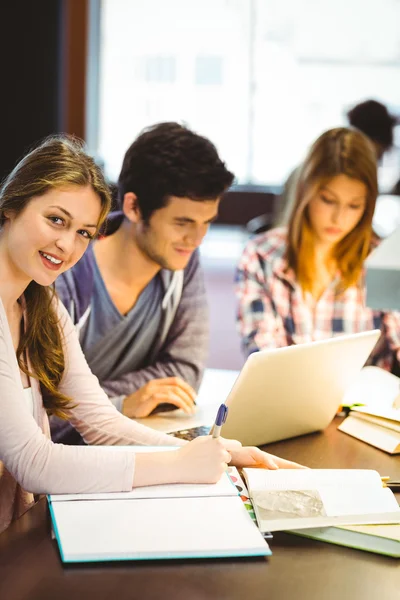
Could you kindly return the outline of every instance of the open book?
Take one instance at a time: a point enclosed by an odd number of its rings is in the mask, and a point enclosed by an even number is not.
[[[400,379],[394,375],[382,369],[375,367],[365,367],[360,373],[353,385],[347,391],[343,403],[350,405],[352,409],[349,415],[339,426],[339,430],[378,448],[392,454],[400,453],[400,404],[399,400],[400,384]],[[352,404],[359,404],[362,406],[356,406]]]
[[[267,543],[249,516],[236,488],[226,473],[217,484],[177,484],[149,486],[135,489],[130,492],[93,494],[71,494],[49,495],[48,499],[54,532],[63,562],[192,558],[255,556],[266,556],[271,554]]]
[[[287,470],[267,471],[259,469],[242,469],[253,504],[260,531],[270,531],[324,527],[335,525],[342,525],[390,523],[400,523],[400,509],[391,490],[383,487],[379,473],[371,470],[336,470],[332,469],[320,470]]]

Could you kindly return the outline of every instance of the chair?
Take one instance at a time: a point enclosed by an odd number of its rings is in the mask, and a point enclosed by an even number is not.
[[[220,205],[218,217],[216,223],[220,224],[235,225],[240,225],[248,229],[251,223],[251,227],[263,227],[265,231],[273,225],[275,218],[277,199],[280,197],[275,193],[263,191],[252,191],[231,189],[224,194]]]

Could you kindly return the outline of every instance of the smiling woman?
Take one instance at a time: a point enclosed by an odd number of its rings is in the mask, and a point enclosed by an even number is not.
[[[9,246],[13,251],[10,258],[20,270],[21,280],[25,277],[27,282],[33,280],[42,285],[51,285],[57,275],[77,262],[84,252],[97,230],[101,219],[101,204],[99,196],[90,185],[83,186],[69,185],[58,189],[51,189],[42,195],[35,196],[21,213],[16,213],[11,209],[5,210],[4,215],[7,220],[7,233]]]
[[[237,274],[237,294],[239,301],[239,329],[246,353],[265,348],[279,347],[328,338],[341,333],[352,333],[381,328],[382,335],[370,358],[371,363],[390,370],[400,358],[400,315],[396,313],[382,313],[369,309],[365,302],[364,261],[371,250],[379,241],[373,237],[372,221],[377,193],[377,175],[376,156],[371,142],[359,131],[345,128],[335,128],[324,133],[313,144],[299,172],[295,194],[295,203],[290,216],[288,228],[278,228],[256,237],[248,243],[240,262]]]
[[[1,296],[5,309],[19,316],[12,332],[20,369],[26,376],[30,373],[27,361],[28,348],[30,367],[40,381],[45,407],[55,414],[63,415],[71,400],[57,389],[64,371],[64,359],[60,349],[61,339],[55,311],[52,301],[53,291],[48,286],[53,283],[58,273],[73,265],[82,255],[86,248],[89,238],[99,228],[110,208],[109,190],[99,169],[91,158],[85,154],[82,143],[72,138],[55,136],[48,139],[21,160],[5,181],[0,193],[0,223],[1,227],[0,248],[0,264],[1,280],[14,283]],[[30,326],[20,335],[20,321],[23,308]],[[90,233],[83,229],[85,223],[92,223]],[[76,215],[73,219],[70,212]]]
[[[239,442],[204,437],[188,443],[139,425],[118,412],[101,388],[97,379],[91,372],[84,357],[72,322],[50,286],[58,274],[71,267],[80,259],[105,218],[110,206],[109,192],[102,173],[78,142],[65,136],[46,140],[23,159],[5,181],[0,193],[0,532],[34,502],[33,494],[126,491],[138,486],[159,483],[209,483],[218,481],[230,461],[239,466],[261,465],[267,468],[291,467],[293,463],[272,457],[256,448],[242,448]],[[137,455],[128,448],[116,453],[104,447],[92,448],[67,446],[51,443],[48,414],[56,414],[69,420],[89,445],[166,445],[185,446],[175,452],[142,453]]]

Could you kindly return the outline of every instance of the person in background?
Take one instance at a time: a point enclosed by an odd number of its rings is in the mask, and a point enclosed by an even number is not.
[[[385,105],[375,100],[367,100],[356,105],[347,112],[347,118],[350,125],[356,128],[366,135],[371,141],[375,150],[378,162],[383,158],[383,155],[391,149],[393,145],[393,130],[397,122],[396,118],[389,113]]]
[[[375,100],[367,100],[354,106],[346,115],[349,125],[359,130],[367,136],[373,144],[378,162],[382,160],[384,154],[392,148],[393,144],[393,130],[398,120],[389,113],[385,105]],[[278,213],[275,222],[277,226],[283,225],[287,225],[291,211],[295,201],[295,191],[300,170],[300,166],[293,170],[283,187],[283,191],[279,200]]]
[[[23,158],[4,182],[0,191],[0,533],[35,502],[34,494],[126,491],[135,486],[180,482],[215,482],[221,477],[228,463],[269,468],[294,467],[294,463],[275,458],[256,448],[243,448],[239,442],[205,436],[188,443],[138,424],[119,413],[109,400],[87,365],[72,322],[52,287],[57,276],[73,266],[84,254],[105,218],[110,205],[109,191],[100,170],[76,141],[63,136],[47,139]],[[48,414],[70,420],[87,443],[97,447],[73,446],[53,443],[50,439]],[[181,445],[175,452],[136,453],[129,447],[115,453],[104,445]]]
[[[118,182],[118,199],[120,210],[112,214],[105,229],[105,237],[95,242],[77,265],[56,280],[56,289],[78,330],[80,342],[91,370],[96,374],[102,387],[118,410],[130,417],[145,417],[155,409],[180,408],[190,414],[194,409],[195,398],[203,373],[208,349],[209,327],[205,288],[197,250],[212,221],[216,218],[221,195],[231,184],[234,177],[219,157],[215,147],[210,141],[178,123],[159,123],[143,131],[126,152]],[[76,438],[70,428],[52,420],[53,440],[75,442]]]
[[[364,261],[375,244],[371,225],[377,194],[377,174],[375,150],[368,138],[357,129],[336,128],[323,133],[312,146],[300,169],[294,205],[287,227],[276,228],[255,237],[247,243],[237,269],[236,280],[236,292],[239,304],[238,327],[245,354],[267,348],[274,348],[329,338],[342,333],[353,333],[380,328],[382,335],[370,358],[372,363],[390,371],[398,361],[400,352],[400,314],[374,311],[365,306]]]

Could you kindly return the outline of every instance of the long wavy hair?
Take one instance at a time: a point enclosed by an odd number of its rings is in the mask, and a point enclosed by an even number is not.
[[[287,254],[288,268],[293,269],[300,284],[304,291],[312,291],[314,275],[314,238],[307,208],[312,198],[335,176],[344,175],[364,183],[367,190],[366,207],[358,224],[334,248],[334,257],[341,275],[340,288],[341,292],[353,285],[359,284],[364,262],[371,248],[372,228],[372,221],[378,190],[376,156],[374,148],[369,139],[359,131],[347,128],[335,128],[323,133],[313,144],[300,169],[295,192],[295,202],[288,223],[288,243]]]
[[[5,213],[10,210],[16,215],[22,212],[33,197],[40,196],[53,189],[63,188],[67,186],[90,186],[100,199],[101,211],[98,227],[104,222],[110,208],[111,200],[108,186],[100,169],[93,160],[84,150],[82,141],[71,136],[59,135],[47,138],[25,156],[16,166],[3,183],[0,189],[0,229],[6,220]],[[24,300],[27,319],[27,325],[21,335],[17,351],[17,359],[21,370],[39,381],[45,407],[48,413],[66,418],[69,410],[73,405],[71,398],[64,395],[58,390],[65,368],[62,333],[53,299],[55,294],[54,287],[45,287],[32,280],[24,292]],[[32,369],[28,369],[27,357]]]

